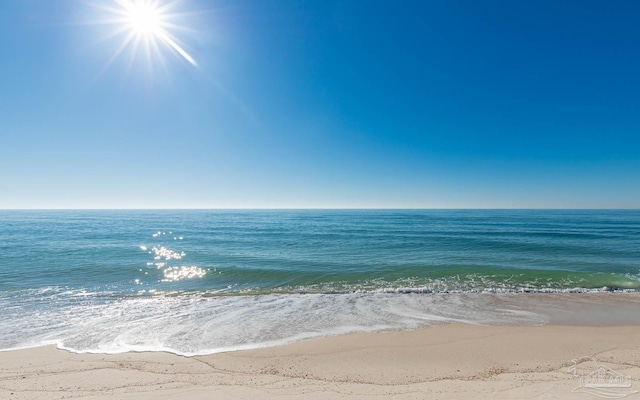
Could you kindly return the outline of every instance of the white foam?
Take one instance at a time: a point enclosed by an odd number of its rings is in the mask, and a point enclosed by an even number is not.
[[[131,351],[167,351],[183,355],[192,355],[270,346],[316,337],[391,329],[412,329],[452,322],[479,324],[539,324],[547,321],[544,315],[517,308],[493,305],[495,295],[477,294],[438,295],[362,293],[332,294],[198,297],[194,296],[167,297],[161,296],[95,300],[80,302],[59,302],[57,307],[44,308],[37,313],[25,314],[23,310],[14,310],[6,321],[0,323],[0,348],[30,345],[34,343],[57,343],[59,347],[76,352],[116,353]]]

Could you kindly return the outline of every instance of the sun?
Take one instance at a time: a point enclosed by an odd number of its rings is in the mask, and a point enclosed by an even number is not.
[[[100,17],[92,23],[113,26],[112,30],[105,39],[120,38],[120,43],[108,63],[107,67],[124,52],[128,49],[130,65],[136,59],[142,59],[146,61],[150,70],[155,61],[165,64],[165,54],[170,53],[194,66],[198,65],[195,60],[185,49],[185,44],[176,36],[175,32],[194,32],[185,24],[184,11],[180,9],[181,0],[93,0],[92,5],[99,10]],[[182,24],[176,23],[178,19]]]
[[[157,35],[161,34],[162,27],[161,29],[162,16],[157,7],[150,3],[146,2],[132,2],[123,4],[127,10],[127,16],[128,22],[133,30],[142,35],[148,36],[151,35]]]

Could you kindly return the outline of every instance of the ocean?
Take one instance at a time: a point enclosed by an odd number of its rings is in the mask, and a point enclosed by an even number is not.
[[[562,296],[567,293],[578,293],[589,299],[614,292],[638,292],[640,287],[640,210],[160,210],[84,211],[0,211],[0,351],[52,344],[76,352],[170,351],[184,356],[277,345],[320,336],[393,329],[415,329],[451,322],[483,324],[541,324],[567,317],[574,312]],[[640,309],[636,295],[628,300],[629,309]],[[619,318],[632,318],[623,312]]]

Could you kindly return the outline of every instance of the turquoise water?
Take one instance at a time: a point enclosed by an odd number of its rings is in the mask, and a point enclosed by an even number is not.
[[[0,349],[32,346],[50,343],[76,351],[114,352],[132,350],[165,350],[187,355],[276,344],[311,337],[357,331],[412,328],[450,321],[481,323],[540,323],[545,317],[522,309],[496,310],[484,294],[543,292],[637,291],[640,286],[640,211],[467,210],[221,211],[0,211],[0,307],[4,317],[0,323]]]

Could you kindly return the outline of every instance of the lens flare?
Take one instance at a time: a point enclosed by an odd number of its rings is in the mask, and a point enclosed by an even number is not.
[[[93,23],[101,25],[109,25],[114,27],[104,39],[120,38],[120,42],[107,64],[107,67],[126,51],[130,52],[129,68],[133,60],[142,58],[146,59],[149,69],[156,60],[165,66],[165,53],[170,53],[194,66],[199,65],[185,48],[185,44],[176,36],[175,32],[195,32],[185,25],[185,17],[196,13],[187,13],[180,9],[181,0],[104,0],[91,3],[92,8],[98,9],[99,16]]]
[[[161,34],[161,16],[158,11],[158,9],[149,3],[139,2],[136,2],[123,5],[127,8],[128,12],[127,18],[131,28],[139,34],[146,36],[152,35],[150,36]]]

